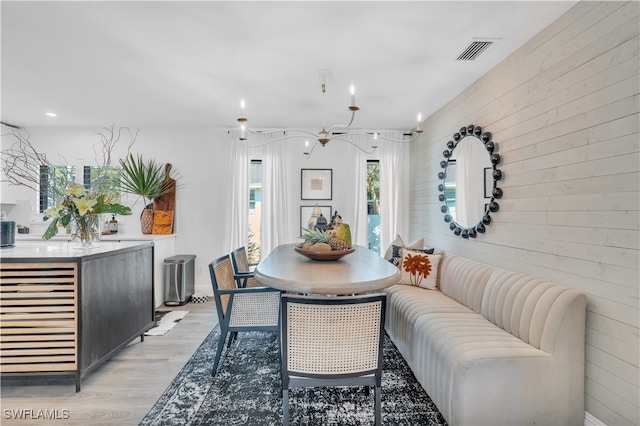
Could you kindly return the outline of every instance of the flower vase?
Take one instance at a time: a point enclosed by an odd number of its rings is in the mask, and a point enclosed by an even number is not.
[[[100,240],[101,236],[101,219],[99,214],[85,214],[87,215],[76,217],[74,218],[75,230],[72,234],[72,239],[80,239],[80,245],[75,248],[83,249],[95,247],[94,243]]]
[[[141,224],[141,230],[142,234],[152,234],[154,215],[154,210],[146,208],[142,210],[140,218]]]

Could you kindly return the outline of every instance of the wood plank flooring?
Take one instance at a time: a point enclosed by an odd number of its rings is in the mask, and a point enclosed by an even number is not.
[[[1,386],[0,411],[0,422],[3,426],[10,425],[138,425],[166,388],[217,323],[214,301],[197,304],[190,303],[182,307],[175,307],[170,310],[189,310],[189,314],[164,336],[145,336],[144,342],[136,339],[115,356],[83,379],[81,392],[76,393],[74,381],[43,385],[18,385],[4,381]],[[45,414],[53,417],[48,420],[37,418],[38,410],[47,410]],[[20,412],[30,418],[18,420],[13,417]]]

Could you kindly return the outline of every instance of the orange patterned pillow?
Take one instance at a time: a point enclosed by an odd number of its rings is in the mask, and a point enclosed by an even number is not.
[[[400,284],[406,284],[420,287],[428,289],[436,289],[437,285],[438,266],[442,255],[432,255],[412,250],[402,249],[402,260],[399,266],[401,270],[401,275]]]

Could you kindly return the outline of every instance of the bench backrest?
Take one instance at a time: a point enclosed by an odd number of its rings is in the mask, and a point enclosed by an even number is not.
[[[497,326],[535,347],[551,353],[554,350],[560,327],[567,326],[566,321],[583,323],[586,307],[586,296],[580,292],[537,278],[491,266],[459,256],[446,255],[441,266],[440,288],[443,293],[482,315]]]
[[[554,351],[558,330],[562,322],[571,321],[583,322],[586,309],[586,296],[578,291],[537,278],[505,270],[496,269],[490,278],[485,288],[481,312],[484,317],[506,331],[535,347],[550,352]]]
[[[495,267],[487,265],[459,256],[446,254],[443,259],[440,271],[440,288],[443,293],[468,307],[478,313],[481,312],[483,293],[491,274],[497,269]]]

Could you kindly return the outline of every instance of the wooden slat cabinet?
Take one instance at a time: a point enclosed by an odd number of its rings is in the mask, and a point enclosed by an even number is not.
[[[137,337],[143,338],[144,332],[154,325],[154,256],[153,243],[101,243],[99,248],[83,253],[74,252],[69,243],[47,244],[46,249],[30,247],[3,252],[0,265],[0,369],[3,379],[11,378],[19,381],[33,376],[40,377],[64,376],[74,378],[79,392],[82,377],[100,365]]]
[[[0,362],[3,372],[62,371],[77,371],[78,359],[77,333],[78,329],[77,302],[77,263],[3,263],[0,275],[0,332],[2,337],[0,348]]]

